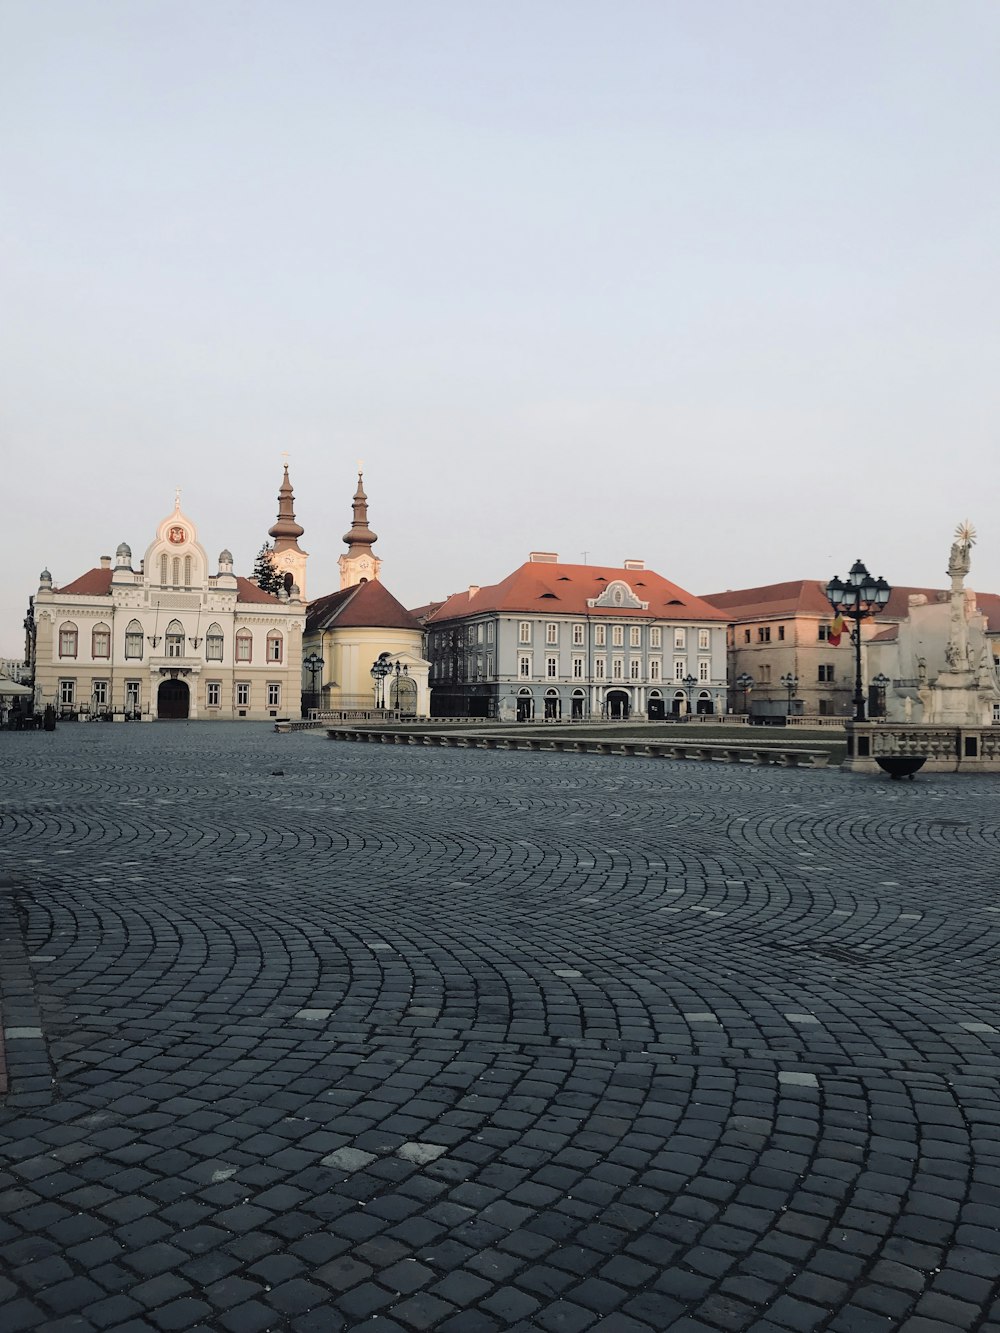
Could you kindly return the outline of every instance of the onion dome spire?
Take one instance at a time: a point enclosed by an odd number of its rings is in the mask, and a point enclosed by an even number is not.
[[[367,496],[364,490],[362,478],[363,474],[359,470],[357,489],[353,498],[353,522],[349,531],[342,538],[349,548],[347,555],[353,556],[369,550],[378,538],[368,525]]]
[[[284,476],[278,495],[279,505],[277,521],[269,530],[269,534],[274,540],[274,550],[298,549],[298,538],[304,534],[304,528],[295,521],[293,488],[289,479],[287,462],[284,466]]]

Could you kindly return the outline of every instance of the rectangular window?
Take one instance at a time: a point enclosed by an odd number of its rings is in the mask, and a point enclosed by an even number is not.
[[[140,707],[141,695],[141,682],[137,680],[127,680],[125,683],[125,706],[127,711],[132,712],[138,712]]]
[[[494,626],[493,622],[487,622],[486,633],[487,642],[492,644],[494,641]]]
[[[821,623],[818,627],[818,633],[817,637],[819,642],[829,642],[831,627],[828,623]]]
[[[494,673],[494,659],[492,653],[487,653],[485,659],[485,672],[487,678],[492,678]]]
[[[239,633],[236,637],[236,662],[247,663],[252,660],[252,636],[248,633]]]
[[[649,664],[649,678],[653,681],[660,681],[661,663],[659,658],[651,658]]]
[[[476,641],[479,646],[484,642],[484,626],[481,622],[476,625]]]
[[[621,625],[612,625],[612,647],[619,647],[624,645],[624,627]]]
[[[546,623],[546,645],[557,645],[559,641],[558,634],[558,624],[553,622]]]
[[[698,665],[698,677],[699,681],[707,682],[711,679],[710,670],[710,659],[700,659]]]
[[[711,646],[710,629],[699,629],[698,636],[698,646],[700,651],[709,650]]]
[[[222,687],[221,682],[215,681],[211,681],[207,683],[206,696],[206,705],[211,708],[221,707],[221,693]]]
[[[267,640],[267,660],[271,662],[281,662],[282,658],[282,640],[280,635],[270,635]]]
[[[549,678],[556,678],[558,673],[558,657],[550,655],[546,659],[546,676]]]
[[[239,707],[245,707],[249,706],[250,700],[250,682],[237,682],[235,686],[236,705]]]
[[[596,658],[594,661],[594,676],[596,680],[604,680],[606,671],[606,662],[604,658]]]
[[[223,652],[224,640],[222,634],[209,634],[206,639],[206,659],[210,661],[222,661],[223,657]]]
[[[92,634],[92,656],[96,659],[110,659],[111,647],[111,637],[110,630],[104,629],[95,629]]]
[[[820,716],[829,716],[834,714],[833,701],[828,699],[818,699],[818,711]]]
[[[835,681],[835,668],[833,664],[820,664],[818,668],[818,678],[819,682],[831,683]]]
[[[624,660],[620,657],[614,657],[612,663],[612,678],[615,680],[622,680],[624,676]]]
[[[59,701],[62,706],[72,706],[75,702],[75,691],[76,681],[73,679],[61,679],[59,682]]]
[[[520,622],[519,627],[519,642],[523,644],[531,643],[531,622]]]
[[[765,626],[757,628],[757,641],[760,643],[770,642],[771,638],[771,631],[769,626]]]
[[[604,647],[606,643],[606,625],[600,624],[595,626],[594,635],[594,640],[595,646]]]
[[[519,657],[518,673],[520,678],[530,678],[531,674],[531,656],[526,654],[521,654]]]
[[[109,696],[109,683],[105,680],[95,680],[92,684],[92,700],[95,706],[103,707],[107,705]]]
[[[75,658],[77,654],[77,631],[74,629],[70,630],[61,630],[59,637],[59,656],[65,658]]]
[[[687,674],[687,670],[686,659],[682,658],[674,658],[673,669],[674,680],[680,682],[684,680]]]
[[[476,626],[471,624],[467,627],[466,636],[466,641],[470,646],[476,642]]]
[[[782,626],[778,626],[777,636],[779,641],[783,641],[785,638],[785,626],[781,625]]]
[[[584,634],[585,628],[583,624],[577,623],[572,626],[572,642],[574,646],[582,646],[584,643]]]
[[[630,647],[637,648],[641,646],[641,626],[631,626],[629,633],[629,641]]]
[[[758,667],[761,684],[769,685],[771,682],[771,668],[770,664],[763,664]]]
[[[660,626],[655,626],[650,629],[650,647],[656,649],[662,648],[662,632]]]
[[[173,658],[178,658],[184,656],[184,640],[182,635],[166,635],[166,646],[167,656]]]
[[[270,708],[276,708],[280,707],[281,695],[281,687],[280,683],[269,682],[267,686],[267,706]]]
[[[630,658],[629,671],[630,679],[635,680],[640,680],[641,663],[641,659],[637,657]]]
[[[684,649],[686,646],[686,632],[684,628],[678,627],[674,629],[674,649]]]
[[[745,628],[743,634],[744,632],[744,643],[750,644],[751,640],[751,631],[749,628]]]
[[[584,659],[581,657],[574,657],[572,660],[572,674],[574,679],[583,679],[583,671]]]
[[[143,655],[143,636],[141,631],[128,631],[125,636],[125,659],[141,659]]]

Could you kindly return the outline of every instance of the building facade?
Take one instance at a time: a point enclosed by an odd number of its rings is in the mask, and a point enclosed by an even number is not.
[[[45,569],[25,620],[37,711],[51,703],[62,716],[100,716],[148,721],[167,718],[265,720],[299,710],[304,606],[296,586],[278,597],[264,592],[254,583],[233,573],[233,555],[223,549],[213,574],[193,521],[181,511],[179,494],[173,511],[160,524],[137,570],[128,544],[119,545],[115,558],[102,557],[99,566],[59,588]]]
[[[726,615],[632,559],[619,567],[562,564],[554,553],[532,552],[527,562],[496,586],[474,586],[424,610],[424,619],[431,672],[431,709],[436,716],[486,716],[512,720],[626,718],[633,715],[655,719],[694,713],[709,714],[726,712]]]

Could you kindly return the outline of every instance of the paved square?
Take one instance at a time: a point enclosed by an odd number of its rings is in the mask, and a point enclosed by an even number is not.
[[[10,1089],[0,1108],[0,1299],[3,1329],[326,1333],[330,1330],[600,1330],[604,1333],[807,1330],[1000,1333],[1000,1001],[998,997],[1000,780],[929,776],[904,784],[840,773],[603,757],[344,744],[247,725],[62,726],[54,734],[0,734],[0,976]]]

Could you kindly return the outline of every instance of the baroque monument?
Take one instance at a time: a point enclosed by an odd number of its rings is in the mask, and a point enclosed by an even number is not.
[[[969,638],[969,614],[975,603],[974,594],[964,588],[964,580],[971,567],[971,549],[976,539],[975,528],[966,520],[957,527],[947,569],[951,581],[949,637],[945,651],[946,665],[930,685],[923,685],[919,692],[923,708],[923,722],[934,725],[975,726],[989,725],[992,721],[994,700],[997,696],[996,678],[986,645],[976,662]]]

